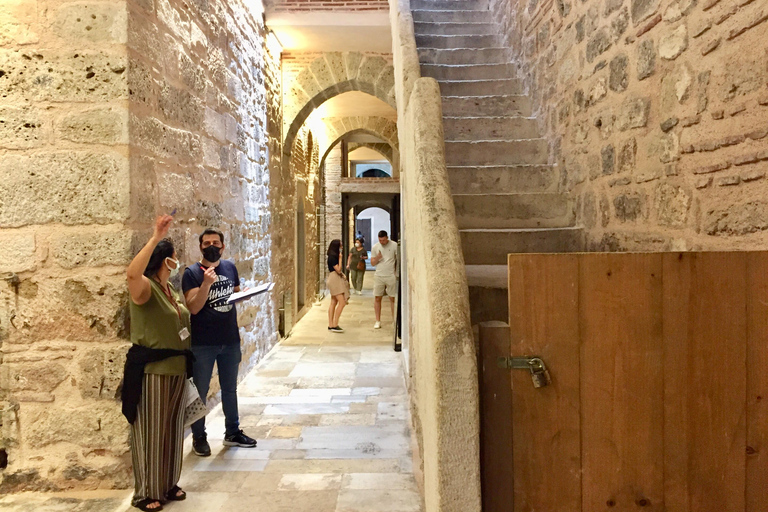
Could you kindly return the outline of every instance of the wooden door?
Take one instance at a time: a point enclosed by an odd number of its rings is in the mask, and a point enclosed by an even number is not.
[[[503,486],[513,486],[513,504],[487,506],[485,511],[596,511],[765,512],[768,508],[768,380],[768,253],[733,253],[577,254],[522,254],[509,256],[510,355],[541,355],[552,376],[552,385],[535,390],[529,372],[511,369],[512,469],[508,481],[485,486],[484,497],[504,493]],[[500,431],[490,415],[483,414],[483,432]],[[505,462],[490,460],[483,463],[497,467]],[[485,367],[483,371],[510,371]]]

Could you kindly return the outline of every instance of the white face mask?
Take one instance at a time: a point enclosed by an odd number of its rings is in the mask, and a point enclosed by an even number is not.
[[[356,248],[357,247],[361,247],[361,245],[358,241],[358,243],[355,243]]]
[[[177,275],[179,271],[180,267],[180,262],[171,258],[167,258],[165,262],[166,267],[169,269],[171,278]],[[171,268],[171,267],[168,262],[170,262],[169,261],[174,263],[175,264],[175,268]]]

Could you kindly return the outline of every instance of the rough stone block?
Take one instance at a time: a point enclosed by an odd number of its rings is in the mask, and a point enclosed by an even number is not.
[[[69,151],[26,156],[18,155],[8,155],[0,159],[0,167],[3,171],[3,178],[0,182],[0,227],[17,227],[30,224],[43,224],[51,222],[60,222],[66,224],[84,224],[118,222],[125,220],[129,212],[129,187],[127,158],[110,153],[73,152]]]
[[[58,138],[80,143],[123,144],[128,144],[128,114],[127,109],[120,110],[108,109],[94,109],[82,112],[76,112],[63,116],[56,124],[56,134]]]
[[[608,50],[612,46],[612,42],[606,28],[604,28],[599,31],[588,41],[586,49],[586,58],[587,62],[594,62],[595,58]]]
[[[129,121],[129,128],[131,135],[131,142],[161,157],[168,158],[175,158],[181,165],[193,164],[197,162],[202,155],[200,137],[193,133],[168,126],[154,118],[141,118],[132,115]]]
[[[4,101],[34,101],[38,100],[57,101],[86,101],[95,102],[127,97],[128,93],[126,68],[127,60],[124,54],[88,51],[63,51],[43,50],[35,51],[1,50],[0,55],[0,69],[3,73],[2,81]]]
[[[623,92],[628,87],[628,75],[627,71],[629,60],[627,56],[622,54],[615,57],[610,63],[610,68],[609,87],[612,91],[619,92]]]
[[[674,186],[664,183],[657,188],[656,195],[657,202],[656,207],[659,223],[666,226],[675,227],[681,227],[686,224],[692,200],[691,195],[680,187]]]
[[[35,254],[36,248],[35,233],[27,233],[21,232],[7,231],[0,233],[0,245],[6,249],[3,257],[0,261],[0,272],[13,272],[17,273],[34,269],[36,264]]]
[[[48,135],[43,118],[38,110],[30,108],[0,107],[0,148],[17,149],[22,149],[38,147],[44,144]]]
[[[178,89],[167,84],[165,84],[161,91],[159,99],[159,108],[167,120],[175,122],[188,129],[197,130],[203,119],[203,106],[201,100],[186,90]]]
[[[638,80],[643,80],[652,75],[655,69],[656,55],[654,48],[653,39],[646,39],[639,44],[637,48],[637,72]]]
[[[629,12],[627,8],[623,8],[619,13],[611,22],[611,35],[614,42],[618,42],[621,37],[626,31],[629,25]]]
[[[669,60],[674,60],[688,48],[688,41],[687,28],[685,24],[682,24],[674,30],[661,37],[659,44],[659,55],[663,58]]]
[[[368,56],[364,56],[359,69],[357,79],[361,82],[372,84],[376,84],[377,79],[383,70],[390,65],[386,60],[381,57]]]
[[[614,198],[613,205],[614,203],[615,214],[616,218],[623,222],[632,221],[636,220],[642,216],[642,198],[638,195],[623,194]]]
[[[8,366],[8,380],[11,392],[26,391],[51,393],[65,380],[69,373],[66,367],[62,364],[57,362],[44,359],[37,361],[15,362],[11,363],[5,362]]]
[[[82,39],[94,42],[115,43],[125,43],[127,39],[127,13],[125,4],[99,3],[72,3],[61,6],[54,12],[52,26],[54,33],[65,40]]]
[[[105,349],[100,348],[87,351],[79,360],[80,376],[77,381],[78,387],[83,398],[93,398],[112,399],[119,398],[116,394],[118,386],[123,376],[123,366],[125,362],[126,346]]]
[[[768,230],[768,203],[760,201],[751,202],[727,206],[723,208],[716,208],[706,211],[703,217],[702,224],[703,230],[709,235],[733,236],[743,235]]]
[[[624,131],[628,129],[644,127],[647,125],[648,116],[650,108],[650,98],[629,98],[622,103],[617,120],[617,125],[620,131]]]
[[[85,266],[126,265],[132,259],[132,231],[126,229],[119,231],[100,231],[94,235],[91,230],[87,234],[79,232],[69,232],[60,234],[53,237],[50,242],[52,255],[57,264],[64,268],[70,269]]]
[[[185,214],[194,215],[194,201],[195,197],[193,179],[187,174],[178,174],[169,172],[159,173],[157,180],[157,188],[161,211],[172,211],[176,209],[178,213]]]
[[[608,175],[613,174],[615,170],[615,150],[613,145],[610,144],[602,148],[601,152],[602,168],[602,175]]]
[[[618,173],[630,172],[635,168],[635,160],[637,149],[637,144],[634,137],[626,141],[622,146],[618,159]]]
[[[15,44],[23,45],[37,43],[40,39],[34,27],[38,20],[37,3],[26,0],[4,0],[0,6],[2,10],[0,13],[0,45],[9,46]]]
[[[128,444],[129,426],[119,408],[114,404],[97,402],[78,409],[66,409],[47,407],[27,411],[26,415],[29,426],[25,438],[31,448],[39,448],[58,443],[73,443],[94,450],[105,450],[119,456],[129,452]]]
[[[635,25],[651,16],[658,8],[659,4],[659,0],[631,0],[631,16],[633,24]]]

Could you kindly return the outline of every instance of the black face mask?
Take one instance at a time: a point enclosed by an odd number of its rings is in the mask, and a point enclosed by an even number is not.
[[[212,245],[202,249],[203,256],[206,260],[213,263],[219,260],[221,256],[221,248]]]

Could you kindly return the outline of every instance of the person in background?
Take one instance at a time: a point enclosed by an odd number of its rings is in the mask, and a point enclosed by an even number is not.
[[[225,418],[225,432],[223,445],[250,448],[257,446],[257,442],[242,431],[239,427],[237,392],[237,380],[239,365],[241,361],[241,343],[235,304],[228,303],[229,296],[240,291],[238,272],[234,263],[220,258],[225,249],[223,232],[215,229],[206,229],[198,238],[203,259],[185,269],[182,286],[189,309],[192,314],[192,352],[195,356],[194,382],[200,393],[202,400],[206,400],[212,376],[214,363],[218,366],[218,375],[221,391],[222,408]],[[211,452],[205,428],[205,417],[191,425],[193,436],[193,452],[199,456],[210,456]]]
[[[362,296],[363,281],[366,269],[366,265],[365,261],[368,257],[367,252],[364,248],[361,239],[357,238],[355,241],[355,246],[350,250],[348,260],[346,267],[350,272],[351,282],[352,288],[351,292]]]
[[[381,328],[381,309],[382,299],[385,294],[389,296],[391,304],[393,319],[394,317],[394,310],[395,298],[397,291],[397,276],[396,272],[397,264],[397,243],[388,239],[388,233],[383,230],[378,233],[379,242],[373,246],[371,252],[372,256],[371,260],[371,264],[376,267],[374,278],[374,306],[376,321],[374,325],[375,330]]]
[[[186,498],[186,493],[178,487],[182,464],[185,376],[188,362],[182,354],[144,364],[140,396],[131,425],[130,441],[135,487],[132,505],[144,511],[160,511],[165,501],[179,501]],[[146,349],[182,351],[190,348],[190,315],[169,279],[178,273],[180,266],[173,243],[165,239],[173,219],[169,214],[157,218],[152,237],[127,267],[126,273],[128,285],[132,343]]]
[[[343,333],[344,331],[339,325],[339,321],[340,317],[349,297],[349,284],[345,276],[342,271],[342,251],[341,242],[338,238],[331,241],[327,253],[327,264],[329,272],[327,280],[327,286],[331,296],[331,300],[328,314],[329,320],[328,330],[335,333]]]

